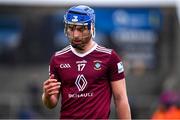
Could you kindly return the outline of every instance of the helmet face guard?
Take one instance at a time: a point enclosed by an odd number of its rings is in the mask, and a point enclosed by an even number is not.
[[[79,25],[88,26],[88,30],[92,31],[91,30],[91,25],[94,25],[95,27],[95,17],[94,10],[87,6],[81,5],[77,6],[75,6],[70,8],[66,13],[64,16],[65,28],[64,30],[66,35],[67,35],[67,26],[70,25]],[[94,34],[93,32],[92,34]]]

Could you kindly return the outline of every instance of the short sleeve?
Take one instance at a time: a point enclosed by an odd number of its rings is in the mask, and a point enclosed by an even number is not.
[[[55,66],[54,59],[54,55],[53,55],[50,60],[49,67],[49,77],[50,75],[55,73]]]
[[[109,63],[109,68],[110,80],[113,81],[121,80],[121,79],[125,78],[124,71],[124,69],[122,61],[120,57],[121,56],[117,56],[119,55],[113,50],[112,51]]]
[[[55,60],[55,55],[53,55],[50,60],[49,67],[49,76],[52,74],[56,75],[55,76],[56,79],[58,75],[57,76],[57,72]]]

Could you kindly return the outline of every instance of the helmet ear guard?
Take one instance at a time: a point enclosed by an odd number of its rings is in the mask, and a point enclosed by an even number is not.
[[[65,24],[64,29],[64,33],[66,37],[67,35],[67,24],[65,22],[64,26]]]
[[[95,38],[95,28],[94,24],[91,24],[91,30],[92,38]]]

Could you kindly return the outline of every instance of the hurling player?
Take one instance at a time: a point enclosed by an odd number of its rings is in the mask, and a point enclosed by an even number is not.
[[[112,94],[114,99],[117,114],[119,119],[131,119],[130,109],[127,96],[123,64],[121,59],[114,50],[106,48],[97,44],[94,40],[95,38],[95,14],[93,9],[87,6],[81,5],[69,8],[64,16],[65,29],[64,27],[65,34],[69,40],[70,44],[68,46],[52,55],[49,68],[49,79],[44,82],[43,87],[43,91],[42,100],[45,106],[49,108],[54,108],[57,104],[61,95],[61,104],[60,119],[108,119],[110,114],[110,107]]]

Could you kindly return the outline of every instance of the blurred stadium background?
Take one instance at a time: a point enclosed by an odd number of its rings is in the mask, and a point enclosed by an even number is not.
[[[66,9],[73,5],[82,4],[90,5],[96,11],[96,40],[98,43],[107,47],[115,49],[123,58],[125,68],[128,94],[132,112],[132,118],[137,119],[144,118],[148,119],[152,117],[152,115],[161,101],[159,101],[161,94],[167,91],[171,91],[180,97],[180,0],[114,0],[108,1],[98,0],[92,1],[94,0],[73,0],[69,1],[63,0],[0,0],[0,118],[9,119],[34,118],[36,119],[59,118],[59,106],[52,110],[49,110],[44,107],[41,101],[42,87],[42,82],[48,78],[48,65],[50,57],[54,52],[61,49],[68,44],[68,42],[63,33],[64,24],[63,23],[63,16]],[[110,118],[116,118],[114,106],[112,103],[112,110]],[[169,100],[172,97],[167,96]]]

